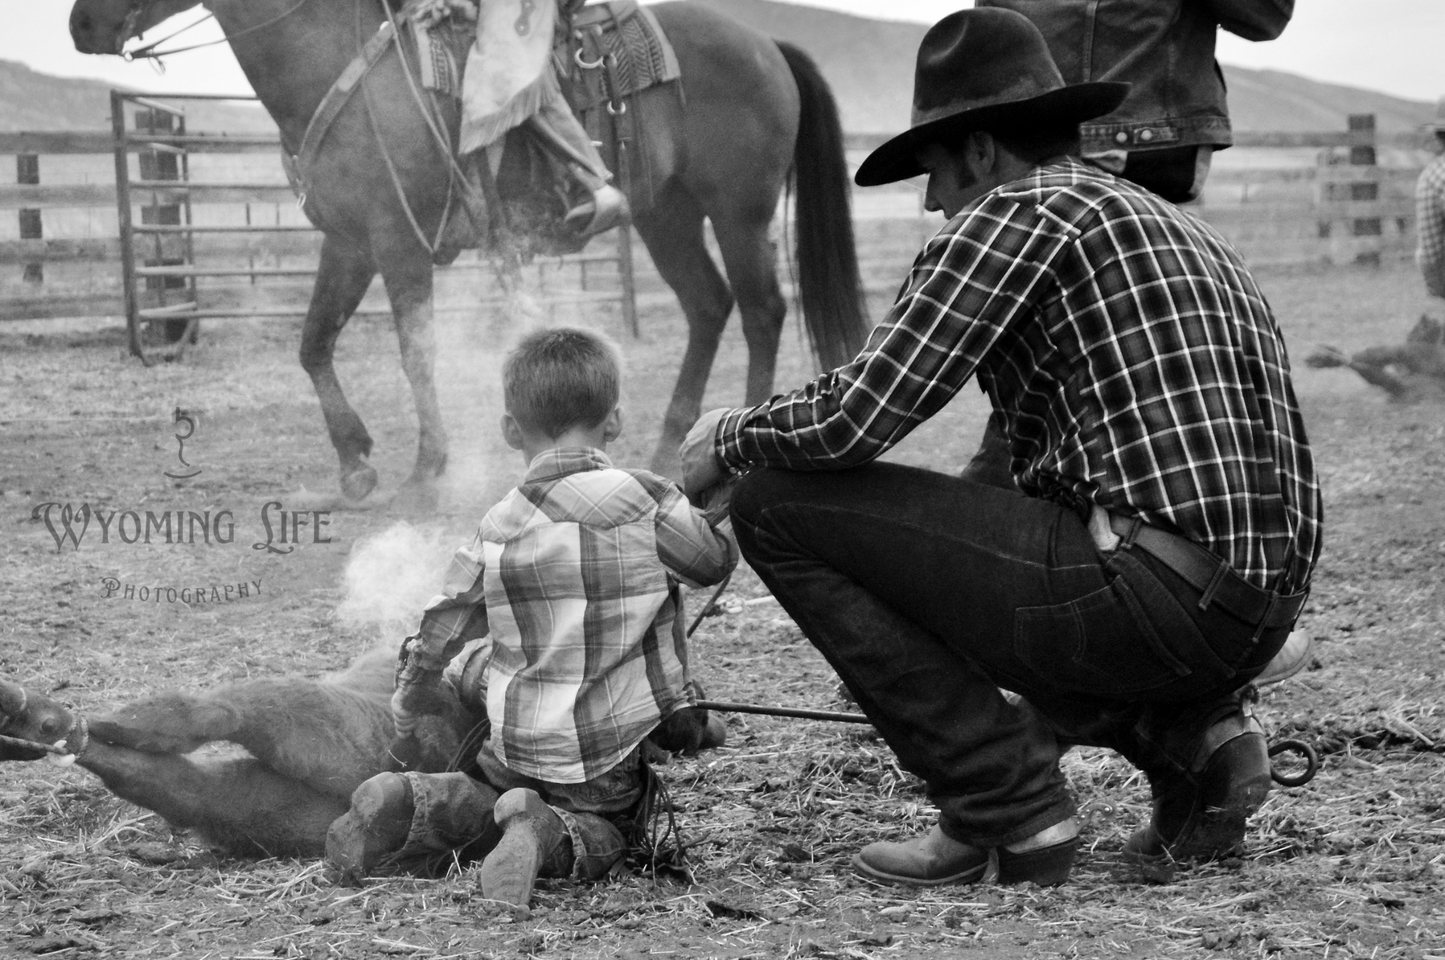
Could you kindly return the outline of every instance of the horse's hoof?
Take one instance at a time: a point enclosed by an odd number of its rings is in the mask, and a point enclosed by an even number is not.
[[[376,487],[378,480],[378,476],[374,468],[367,464],[363,465],[343,475],[340,483],[342,494],[347,500],[360,501],[367,497]]]

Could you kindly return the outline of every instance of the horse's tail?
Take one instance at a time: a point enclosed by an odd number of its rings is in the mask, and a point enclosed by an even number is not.
[[[863,346],[870,326],[865,307],[850,209],[850,194],[842,131],[837,105],[828,84],[810,57],[795,45],[777,41],[800,92],[801,116],[794,154],[794,176],[796,195],[796,251],[800,305],[814,351],[823,369],[832,369],[852,359]]]

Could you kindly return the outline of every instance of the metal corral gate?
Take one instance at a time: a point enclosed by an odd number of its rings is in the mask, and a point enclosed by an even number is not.
[[[194,94],[143,94],[111,91],[111,106],[123,295],[131,351],[145,362],[178,356],[194,340],[201,319],[247,317],[293,317],[303,314],[316,272],[321,234],[301,214],[279,161],[279,134],[233,135],[188,130],[185,109],[173,101],[256,101],[254,97]],[[617,302],[630,331],[637,331],[630,225],[624,224],[616,230],[616,252],[539,257],[530,265],[536,304],[554,313],[559,304]],[[506,302],[495,280],[496,264],[468,250],[450,267],[438,268],[435,313],[457,313]],[[379,284],[374,284],[358,313],[390,313]],[[614,265],[614,280],[597,267]],[[128,111],[134,110],[134,125],[127,125]]]

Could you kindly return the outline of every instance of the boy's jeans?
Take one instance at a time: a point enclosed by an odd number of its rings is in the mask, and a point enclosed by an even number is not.
[[[598,880],[625,857],[629,843],[613,820],[628,813],[641,797],[643,780],[638,751],[598,779],[581,784],[549,784],[516,774],[497,762],[486,742],[477,757],[484,780],[461,772],[438,774],[407,773],[415,806],[407,842],[394,859],[399,870],[430,877],[444,874],[454,861],[461,865],[484,858],[501,837],[491,812],[500,794],[517,787],[533,788],[560,816],[572,841],[573,862],[571,880]]]
[[[1064,507],[988,483],[890,464],[878,463],[843,471],[799,472],[765,469],[745,475],[734,494],[732,516],[743,555],[814,644],[824,654],[905,768],[924,780],[947,835],[983,848],[1016,842],[1071,816],[1075,808],[1057,759],[1071,743],[1113,747],[1145,770],[1187,766],[1209,722],[1238,703],[1237,689],[1262,668],[1287,637],[1287,628],[1256,633],[1215,606],[1199,611],[1199,592],[1146,553],[1121,549],[1101,553],[1080,517]],[[1023,701],[1004,697],[1000,687],[1022,694]]]

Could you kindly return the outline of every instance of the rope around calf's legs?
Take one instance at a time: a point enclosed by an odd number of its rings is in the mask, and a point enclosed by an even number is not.
[[[46,743],[0,734],[0,743],[44,752],[50,755],[47,759],[52,763],[61,766],[72,765],[89,746],[88,723],[84,717],[78,715],[63,738],[53,743]],[[79,745],[77,749],[69,749],[70,738],[79,731]]]

